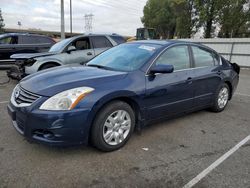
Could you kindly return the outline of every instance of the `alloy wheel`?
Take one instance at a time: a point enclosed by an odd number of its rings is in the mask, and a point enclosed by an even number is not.
[[[218,98],[218,102],[217,100],[219,108],[221,109],[225,107],[228,101],[229,97],[229,92],[228,88],[224,87],[222,87],[219,93]]]
[[[103,129],[103,135],[104,141],[108,144],[113,146],[122,143],[127,137],[128,136],[131,129],[131,118],[128,112],[124,110],[118,110],[109,115],[104,124]]]

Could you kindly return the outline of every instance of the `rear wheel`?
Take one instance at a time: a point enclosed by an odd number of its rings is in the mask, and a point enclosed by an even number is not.
[[[225,83],[221,85],[217,91],[215,96],[213,108],[212,106],[211,110],[215,112],[219,112],[223,111],[226,107],[228,103],[230,92],[229,86]]]
[[[94,121],[91,133],[91,140],[93,145],[97,148],[103,151],[111,151],[116,150],[124,146],[130,137],[134,129],[135,125],[135,119],[134,112],[130,106],[126,103],[121,101],[114,101],[105,106],[97,115]]]

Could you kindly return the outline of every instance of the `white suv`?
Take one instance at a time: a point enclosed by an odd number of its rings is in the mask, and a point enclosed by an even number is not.
[[[18,68],[19,73],[17,73],[16,69],[13,69],[15,73],[13,74],[9,71],[8,75],[13,78],[15,77],[10,75],[12,74],[19,78],[15,78],[20,79],[25,76],[36,72],[42,70],[57,66],[63,65],[74,64],[84,64],[107,49],[125,42],[125,39],[121,36],[115,34],[109,35],[95,35],[91,34],[89,35],[85,35],[77,36],[63,40],[57,43],[50,48],[49,52],[42,53],[20,54],[15,54],[10,57],[15,60]]]

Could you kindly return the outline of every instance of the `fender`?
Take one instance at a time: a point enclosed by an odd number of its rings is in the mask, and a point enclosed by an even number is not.
[[[42,65],[47,64],[45,63],[53,62],[59,64],[61,66],[62,64],[59,60],[51,58],[44,60],[40,62],[39,60],[33,64],[33,65],[29,67],[25,66],[25,73],[27,74],[31,74],[37,72],[38,72],[38,71]]]
[[[103,106],[111,101],[116,100],[129,100],[138,106],[136,107],[138,111],[138,129],[140,129],[140,127],[144,126],[145,108],[144,104],[141,98],[135,93],[131,91],[120,91],[116,92],[113,92],[106,95],[101,98],[97,101],[96,101],[91,110],[90,115],[87,120],[87,125],[89,125],[85,127],[86,130],[84,135],[87,139],[90,134],[89,133],[95,117],[98,112],[100,111]]]
[[[229,99],[230,101],[237,87],[239,81],[239,77],[238,73],[234,72],[236,71],[230,70],[230,75],[226,75],[222,77],[222,83],[227,83],[229,85],[230,91],[230,95]]]
[[[40,62],[39,60],[37,63],[37,64],[41,66],[38,67],[40,67],[45,64],[51,62],[56,63],[60,65],[62,65],[62,62],[60,60],[51,58],[47,58],[49,59],[44,60]]]

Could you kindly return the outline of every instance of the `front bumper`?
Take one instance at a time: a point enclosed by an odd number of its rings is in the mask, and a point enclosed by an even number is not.
[[[87,144],[88,140],[88,136],[89,124],[87,120],[90,110],[88,109],[76,109],[74,110],[61,112],[57,111],[56,112],[39,110],[38,109],[32,110],[26,107],[16,107],[10,103],[7,108],[8,108],[8,112],[12,120],[14,126],[16,130],[28,140],[31,141],[48,145],[55,146],[63,146],[83,144]]]
[[[25,66],[24,69],[25,74],[28,75],[35,73],[38,71],[38,67],[35,62],[32,66]]]

